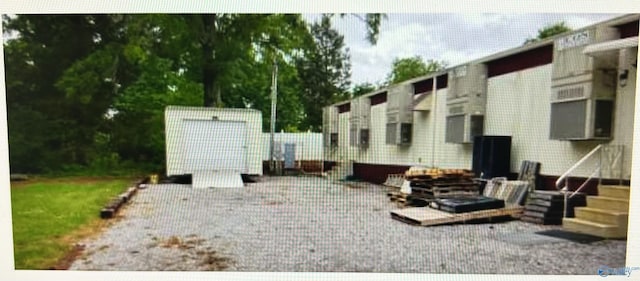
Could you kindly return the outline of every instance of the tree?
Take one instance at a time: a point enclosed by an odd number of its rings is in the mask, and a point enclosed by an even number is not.
[[[296,67],[299,75],[303,90],[302,98],[304,109],[305,119],[302,125],[302,130],[308,130],[319,131],[322,123],[322,107],[337,101],[348,98],[348,90],[350,82],[350,66],[348,50],[345,48],[344,37],[331,27],[330,16],[324,14],[320,22],[315,23],[310,26],[310,31],[313,37],[312,46],[304,51],[304,55],[296,61]]]
[[[226,63],[233,60],[236,51],[251,47],[251,43],[256,43],[255,38],[264,39],[261,43],[265,43],[275,50],[278,50],[280,41],[283,37],[277,35],[282,28],[287,29],[287,25],[294,29],[300,29],[302,22],[299,15],[270,15],[204,14],[195,16],[189,16],[191,23],[196,27],[198,40],[201,50],[201,67],[205,106],[222,106],[222,101],[218,78],[226,71]],[[360,17],[367,25],[367,38],[371,43],[375,43],[379,32],[379,28],[383,15],[379,14],[366,14],[364,18]],[[280,24],[280,28],[272,29],[268,27],[273,26],[267,23],[275,18]],[[329,14],[322,17],[329,19]]]
[[[108,52],[93,53],[97,50],[107,49],[108,42],[117,40],[119,26],[106,15],[60,15],[56,16],[42,15],[20,15],[13,17],[3,16],[4,33],[14,32],[19,37],[6,41],[5,46],[5,58],[7,85],[7,102],[10,154],[10,158],[12,170],[23,171],[37,171],[54,170],[71,163],[87,163],[92,152],[93,133],[100,125],[105,104],[111,92],[88,99],[78,91],[72,92],[67,91],[68,85],[58,83],[71,71],[77,73],[84,72],[75,81],[87,80],[93,87],[104,89],[109,83],[103,80],[96,82],[96,72],[85,64],[77,64],[78,60],[89,58],[96,63],[104,63],[108,58]],[[81,92],[97,90],[94,88],[88,88]]]
[[[377,88],[376,86],[370,83],[366,82],[365,83],[357,84],[353,86],[351,93],[352,93],[352,97],[358,97],[372,92],[376,90]]]
[[[308,127],[306,103],[318,107],[315,100],[301,96],[308,84],[302,77],[310,72],[301,73],[298,62],[310,59],[305,55],[327,56],[331,53],[321,53],[309,28],[300,15],[249,15],[243,14],[185,15],[149,14],[105,15],[20,15],[3,18],[4,33],[14,35],[4,43],[11,171],[35,173],[64,170],[70,167],[108,168],[129,163],[132,168],[144,163],[153,163],[151,169],[158,171],[164,162],[164,108],[169,105],[252,107],[262,111],[266,117],[270,110],[271,69],[275,60],[279,67],[278,119],[275,128],[293,131]],[[348,56],[332,59],[348,66]]]
[[[551,24],[550,24],[538,30],[538,34],[537,37],[533,38],[529,38],[525,40],[524,45],[539,41],[546,38],[551,37],[555,35],[563,33],[571,30],[571,28],[566,25],[564,21],[563,21],[555,23]]]
[[[385,83],[387,85],[395,84],[414,78],[426,75],[442,70],[446,67],[447,63],[442,61],[431,60],[431,59],[426,62],[419,56],[413,56],[415,57],[401,58],[394,58],[392,65],[392,71],[387,76]]]
[[[370,13],[372,14],[365,14],[364,17],[359,14],[340,14],[341,17],[346,17],[344,16],[350,15],[356,18],[365,23],[367,32],[366,33],[366,40],[372,44],[376,44],[378,39],[379,30],[382,20],[387,19],[387,14]],[[331,18],[335,14],[325,14],[322,16]]]

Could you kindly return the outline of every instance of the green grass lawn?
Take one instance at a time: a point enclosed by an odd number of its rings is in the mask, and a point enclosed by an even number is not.
[[[82,238],[97,232],[104,223],[99,217],[99,212],[105,204],[132,184],[133,179],[115,178],[67,178],[32,180],[28,182],[12,183],[11,194],[14,248],[16,269],[47,269],[53,266],[73,249],[73,243]]]

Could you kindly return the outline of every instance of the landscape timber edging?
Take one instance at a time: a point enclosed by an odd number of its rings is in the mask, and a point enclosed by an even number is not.
[[[136,182],[134,186],[130,187],[124,192],[118,195],[114,198],[101,209],[100,214],[101,219],[108,219],[113,218],[119,209],[125,204],[131,200],[133,196],[137,193],[138,189],[140,189],[143,184],[148,183],[150,178],[146,177]]]

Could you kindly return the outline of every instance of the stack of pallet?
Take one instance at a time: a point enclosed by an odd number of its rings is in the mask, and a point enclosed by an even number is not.
[[[390,191],[386,193],[391,202],[395,202],[399,208],[410,207],[421,207],[428,206],[431,201],[411,194],[407,194],[399,191]]]
[[[526,206],[521,220],[532,223],[548,225],[561,225],[564,211],[564,194],[558,191],[547,191],[537,190],[532,193]],[[586,195],[578,192],[575,196],[567,199],[567,217],[574,217],[574,207],[581,206],[586,206]]]
[[[459,169],[431,169],[410,170],[405,173],[406,180],[410,181],[411,195],[418,198],[427,199],[461,197],[478,195],[479,186],[473,179],[474,175],[472,171]]]
[[[389,174],[387,177],[386,181],[382,184],[385,186],[391,187],[394,188],[401,188],[402,185],[404,180],[404,174]]]
[[[496,178],[489,181],[487,185],[489,187],[482,196],[470,197],[461,197],[453,199],[437,199],[433,201],[429,207],[405,208],[391,211],[391,218],[411,224],[426,226],[455,223],[476,221],[480,219],[488,219],[510,217],[519,218],[521,215],[523,208],[519,203],[526,195],[529,184],[527,181],[508,181],[505,179]],[[487,198],[492,199],[497,200],[487,200]]]

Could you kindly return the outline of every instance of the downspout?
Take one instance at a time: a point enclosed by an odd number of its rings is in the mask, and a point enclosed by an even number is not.
[[[432,78],[433,80],[432,86],[433,104],[432,121],[433,125],[432,136],[432,140],[431,161],[431,167],[435,169],[435,157],[436,135],[436,129],[437,121],[436,123],[437,103],[437,75]]]

